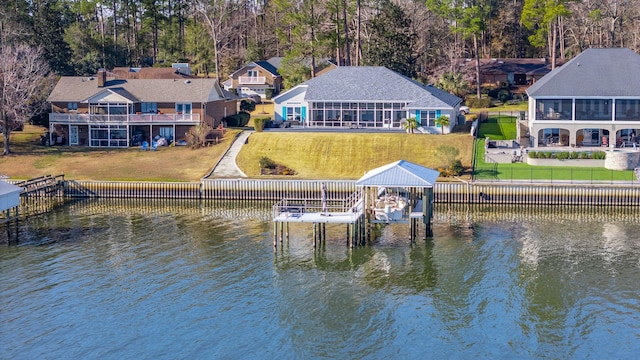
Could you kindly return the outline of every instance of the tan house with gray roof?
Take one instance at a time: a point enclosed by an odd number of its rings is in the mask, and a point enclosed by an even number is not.
[[[109,78],[106,72],[100,71],[96,77],[62,77],[48,98],[52,110],[49,119],[53,142],[64,145],[76,145],[96,147],[123,147],[136,146],[157,136],[163,137],[170,141],[182,140],[190,128],[204,121],[215,128],[219,125],[224,117],[237,113],[237,102],[235,96],[221,89],[216,79],[121,79]]]

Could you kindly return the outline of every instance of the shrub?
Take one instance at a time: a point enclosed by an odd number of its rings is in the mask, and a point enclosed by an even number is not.
[[[510,90],[507,89],[503,89],[499,91],[498,94],[497,98],[504,103],[511,99],[511,94]]]
[[[574,151],[573,151],[569,153],[569,159],[578,159],[579,157],[579,153]]]
[[[450,164],[449,169],[450,174],[454,175],[455,176],[461,175],[464,171],[464,168],[459,159],[456,159]]]
[[[591,157],[589,153],[587,152],[581,152],[580,154],[580,158],[583,159],[590,159]]]
[[[467,97],[466,102],[467,106],[475,108],[487,108],[491,106],[491,98],[483,98],[479,99],[475,97]]]
[[[267,157],[262,157],[259,159],[260,171],[260,175],[296,175],[296,171],[283,165],[275,163],[274,161]]]
[[[253,120],[255,132],[262,132],[265,127],[265,124],[272,120],[269,118],[257,118]]]
[[[239,112],[239,113],[225,117],[223,120],[229,127],[242,127],[247,125],[249,121],[250,117],[250,114],[246,112],[243,111]]]
[[[212,128],[207,122],[202,122],[198,125],[190,128],[186,135],[187,144],[193,149],[195,149],[204,146],[207,135],[211,132]]]
[[[256,103],[252,100],[242,99],[240,105],[240,110],[243,111],[250,112],[254,111],[256,107]]]
[[[592,153],[591,156],[592,159],[596,159],[600,160],[605,159],[606,155],[606,152],[602,151],[596,151]]]
[[[272,159],[262,156],[259,160],[259,164],[261,168],[271,169],[275,169],[277,165]]]
[[[560,160],[565,160],[569,158],[570,154],[569,152],[565,152],[564,151],[556,153],[556,158]]]
[[[535,159],[539,157],[539,152],[535,151],[529,151],[527,155],[528,155],[529,158]]]

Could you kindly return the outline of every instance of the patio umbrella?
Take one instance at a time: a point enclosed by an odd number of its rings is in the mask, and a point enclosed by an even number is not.
[[[323,181],[322,185],[321,190],[321,195],[322,211],[323,213],[327,211],[327,198],[326,189],[326,185]]]

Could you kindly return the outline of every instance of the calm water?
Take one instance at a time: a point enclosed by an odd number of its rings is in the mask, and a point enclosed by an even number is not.
[[[45,217],[32,218],[21,233],[22,242],[17,246],[0,245],[0,359],[92,359],[335,358],[406,359],[439,358],[559,358],[634,358],[640,351],[640,213],[639,209],[501,207],[437,208],[433,240],[408,246],[408,225],[387,227],[375,245],[351,250],[345,246],[343,227],[328,227],[329,241],[315,252],[310,243],[311,226],[292,226],[290,242],[274,253],[268,207],[253,205],[229,205],[220,203],[91,201],[71,204]]]

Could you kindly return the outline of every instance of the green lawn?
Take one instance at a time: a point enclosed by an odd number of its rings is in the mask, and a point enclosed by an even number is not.
[[[500,116],[490,116],[487,121],[481,124],[478,133],[478,138],[484,139],[484,138],[488,137],[492,140],[501,140],[516,139],[517,134],[516,130],[517,118],[513,116],[498,115]]]

